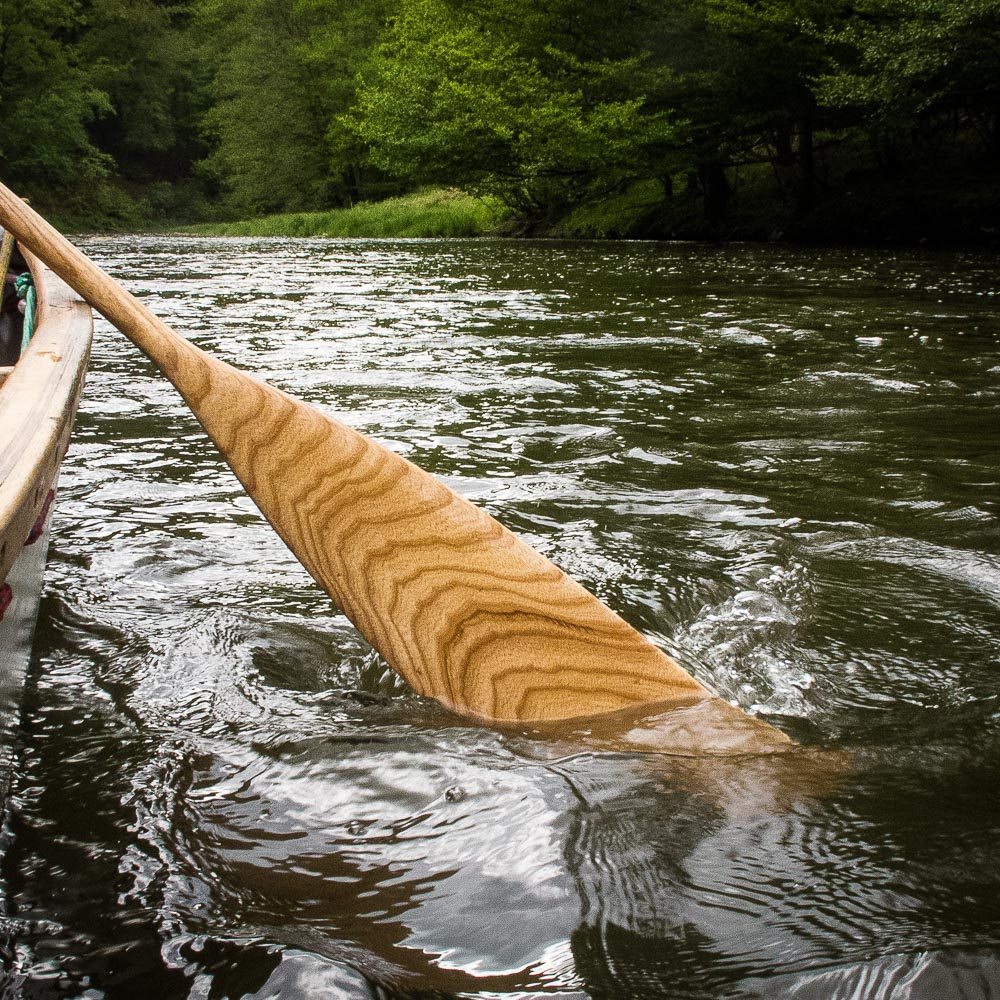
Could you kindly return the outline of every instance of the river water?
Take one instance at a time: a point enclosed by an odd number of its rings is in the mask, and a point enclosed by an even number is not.
[[[1000,996],[1000,258],[978,254],[583,243],[88,238],[85,249],[166,320],[206,349],[345,419],[439,476],[519,532],[727,698],[771,721],[810,749],[780,761],[670,756],[468,724],[409,692],[359,638],[262,521],[166,381],[103,321],[73,445],[64,466],[2,867],[9,997],[155,997],[981,998]]]

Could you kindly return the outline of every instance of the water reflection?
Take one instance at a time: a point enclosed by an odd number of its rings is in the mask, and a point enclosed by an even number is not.
[[[786,754],[705,758],[684,753],[685,733],[707,724],[695,707],[667,721],[650,716],[554,731],[478,729],[413,696],[373,655],[263,524],[166,383],[103,325],[76,439],[65,468],[6,860],[10,981],[31,997],[523,996],[604,997],[830,996],[987,997],[997,981],[1000,708],[997,701],[999,560],[995,260],[973,256],[486,242],[240,241],[129,238],[89,240],[89,249],[172,323],[212,351],[335,413],[415,460],[516,529],[726,697],[771,719],[806,747]]]

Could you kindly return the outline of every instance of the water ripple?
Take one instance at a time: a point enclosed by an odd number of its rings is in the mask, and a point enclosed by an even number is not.
[[[565,730],[494,731],[469,724],[414,695],[358,637],[264,524],[175,394],[138,353],[102,322],[76,436],[64,468],[5,866],[12,982],[28,996],[469,997],[984,997],[996,992],[998,908],[1000,565],[996,259],[986,255],[632,244],[96,237],[85,247],[174,326],[205,348],[316,404],[402,452],[505,521],[731,700],[786,727],[807,749],[768,758],[695,759],[664,743],[658,715]]]

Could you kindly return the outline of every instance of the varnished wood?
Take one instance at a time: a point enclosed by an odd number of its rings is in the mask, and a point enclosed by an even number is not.
[[[10,587],[12,600],[0,620],[0,807],[5,802],[14,765],[15,737],[42,582],[47,538],[34,536],[31,530],[42,522],[69,439],[89,355],[92,324],[90,308],[38,260],[25,253],[40,304],[36,333],[14,366],[0,370],[0,582]]]
[[[38,301],[38,322],[33,338],[0,388],[0,584],[6,579],[54,485],[68,443],[87,366],[92,330],[91,310],[64,282],[24,251],[34,279]]]
[[[15,243],[13,233],[5,232],[0,247],[0,286],[6,291],[6,281],[7,273],[9,269]]]
[[[617,711],[643,703],[681,704],[714,697],[701,683],[573,580],[502,525],[413,464],[312,407],[213,358],[177,335],[6,189],[0,186],[0,218],[19,238],[154,361],[177,388],[255,502],[299,560],[375,648],[420,693],[438,699],[456,712],[490,721],[554,720]],[[773,728],[738,712],[741,729],[751,726],[761,746],[787,746],[788,738]]]

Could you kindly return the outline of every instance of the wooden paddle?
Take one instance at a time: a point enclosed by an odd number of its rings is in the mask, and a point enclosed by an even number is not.
[[[180,392],[244,487],[290,549],[367,639],[418,693],[436,698],[455,712],[493,722],[555,720],[611,712],[644,703],[687,705],[704,701],[764,749],[789,745],[785,734],[727,705],[566,574],[491,517],[406,460],[310,406],[219,361],[177,335],[1,184],[0,222],[147,355]]]
[[[0,247],[0,280],[6,288],[6,278],[12,256],[15,243],[15,238],[13,234],[5,230]]]

